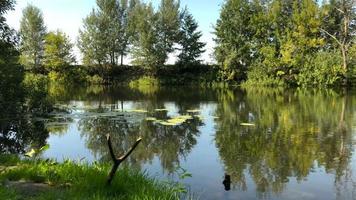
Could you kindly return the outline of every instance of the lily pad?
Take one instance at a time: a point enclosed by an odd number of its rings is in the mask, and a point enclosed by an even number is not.
[[[168,109],[155,109],[156,112],[159,112],[168,111]]]
[[[157,119],[153,117],[150,117],[146,118],[146,121],[157,121]]]
[[[249,123],[242,123],[239,125],[244,126],[255,126],[255,124]]]
[[[193,110],[187,110],[188,113],[198,113],[202,111],[200,110],[195,109]]]
[[[163,121],[158,122],[162,125],[167,126],[173,126],[177,125],[177,124],[164,121]]]
[[[148,111],[147,110],[137,109],[135,110],[130,110],[127,112],[131,112],[142,113],[148,113]]]

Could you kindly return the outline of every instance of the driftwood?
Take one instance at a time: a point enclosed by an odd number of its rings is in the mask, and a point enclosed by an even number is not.
[[[113,165],[109,175],[108,174],[107,184],[110,185],[113,179],[118,168],[122,162],[130,156],[130,155],[135,149],[142,140],[142,138],[137,139],[137,140],[135,143],[127,153],[122,156],[116,157],[113,150],[111,139],[110,135],[107,135],[107,140],[110,153],[113,163]]]

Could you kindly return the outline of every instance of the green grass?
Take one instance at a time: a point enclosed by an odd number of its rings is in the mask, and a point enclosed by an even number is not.
[[[0,199],[78,199],[93,199],[97,200],[106,199],[126,199],[130,200],[161,199],[179,199],[185,191],[180,186],[176,184],[159,182],[136,170],[123,167],[118,171],[114,180],[111,186],[106,185],[107,174],[110,169],[110,164],[80,164],[70,161],[66,161],[60,164],[49,160],[45,161],[41,160],[21,160],[14,156],[6,156],[0,155],[0,166],[8,168],[0,172],[0,184],[8,181],[29,181],[39,183],[45,183],[50,185],[54,188],[31,197],[23,196],[12,189],[5,188],[4,183],[0,185]]]

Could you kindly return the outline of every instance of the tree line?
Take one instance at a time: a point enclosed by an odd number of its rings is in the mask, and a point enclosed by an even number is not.
[[[216,41],[215,55],[221,69],[221,74],[224,80],[230,81],[245,82],[252,84],[259,84],[276,85],[283,84],[303,86],[344,84],[352,80],[356,54],[355,37],[355,0],[327,0],[323,1],[307,0],[226,0],[222,8],[220,18],[217,22],[215,29]]]
[[[97,8],[93,9],[89,15],[83,21],[83,26],[79,31],[79,35],[77,43],[83,57],[82,62],[84,66],[95,68],[98,73],[103,76],[107,70],[123,64],[124,57],[129,55],[132,59],[132,64],[140,66],[153,72],[155,72],[159,66],[163,66],[167,61],[169,54],[177,50],[179,52],[177,64],[187,66],[185,65],[200,64],[199,58],[204,51],[205,44],[199,41],[202,34],[198,29],[198,25],[194,18],[187,8],[181,9],[179,1],[173,0],[162,0],[157,10],[151,3],[145,3],[139,0],[96,0]],[[47,32],[42,13],[38,8],[32,5],[28,5],[23,11],[23,16],[21,20],[20,35],[20,63],[25,66],[30,70],[37,72],[47,71],[62,72],[69,66],[75,62],[75,58],[72,49],[74,45],[71,43],[67,35],[60,31],[51,32]]]
[[[215,57],[218,64],[218,71],[215,67],[205,68],[206,74],[213,73],[212,80],[225,82],[270,85],[290,85],[299,86],[352,84],[355,79],[354,71],[356,50],[355,42],[355,2],[351,0],[327,0],[320,2],[312,0],[225,0],[221,10],[220,17],[215,26]],[[157,7],[139,0],[96,0],[97,5],[83,20],[83,26],[79,31],[79,36],[76,43],[82,54],[82,62],[86,69],[90,69],[103,78],[109,72],[122,66],[124,58],[128,57],[132,60],[131,64],[139,66],[156,75],[159,68],[164,66],[169,56],[174,52],[178,52],[176,65],[182,69],[186,66],[195,66],[201,63],[199,59],[204,50],[205,44],[200,41],[202,34],[198,29],[198,25],[194,18],[187,8],[182,8],[178,0],[162,0]],[[1,20],[3,40],[7,50],[11,47],[12,51],[4,53],[6,57],[19,55],[19,62],[28,71],[39,73],[48,73],[53,77],[60,77],[62,73],[75,70],[80,71],[83,67],[74,66],[76,59],[72,50],[74,45],[66,34],[58,30],[48,32],[41,11],[34,6],[30,5],[24,9],[18,34],[6,25],[4,16]],[[1,9],[6,10],[13,8],[14,0],[8,0],[1,4]],[[11,2],[10,7],[5,2]]]

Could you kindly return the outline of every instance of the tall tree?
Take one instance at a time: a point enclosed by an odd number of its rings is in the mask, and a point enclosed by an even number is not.
[[[98,25],[99,24],[99,20],[95,10],[91,10],[93,11],[83,20],[83,30],[80,30],[79,33],[78,46],[83,55],[83,63],[90,66],[94,65],[98,65],[101,67],[106,61],[106,49],[102,47],[104,47],[103,42],[105,39],[101,33],[101,32]]]
[[[9,27],[6,22],[4,15],[6,12],[13,9],[15,2],[14,0],[5,0],[0,2],[0,64],[18,63],[18,52],[15,48],[18,42],[18,38],[17,35],[14,30]]]
[[[326,24],[330,26],[327,26],[321,29],[325,34],[335,41],[339,49],[342,56],[342,64],[343,68],[346,73],[346,78],[347,80],[349,75],[350,70],[349,61],[350,63],[349,56],[349,51],[354,41],[354,37],[356,33],[356,25],[355,27],[356,19],[355,10],[356,2],[353,0],[336,0],[330,2],[329,7],[329,13],[333,12],[332,17],[333,17],[331,22]]]
[[[180,5],[180,2],[175,0],[161,0],[161,3],[159,7],[158,14],[158,24],[156,24],[156,25],[159,30],[159,34],[160,38],[159,42],[162,43],[165,53],[164,61],[161,61],[162,65],[167,60],[168,56],[168,54],[173,52],[174,50],[174,44],[178,42],[179,31],[180,25],[180,13],[179,9]]]
[[[70,41],[70,40],[66,34],[60,31],[55,31],[57,32],[51,32],[47,34],[45,38],[44,55],[44,64],[47,69],[59,72],[63,72],[65,68],[66,67],[75,62],[75,58],[72,51],[73,45]]]
[[[14,8],[15,1],[11,0],[2,0],[0,3],[0,92],[0,102],[1,118],[9,118],[8,113],[14,114],[18,112],[22,107],[23,92],[22,83],[24,75],[23,71],[23,67],[19,63],[19,53],[16,47],[18,44],[18,39],[17,35],[14,30],[9,27],[4,16],[8,11]],[[0,142],[4,133],[0,124]],[[11,133],[13,133],[13,126],[11,126]]]
[[[119,25],[119,8],[116,0],[97,0],[96,3],[98,7],[96,14],[98,18],[97,23],[98,21],[97,27],[100,33],[102,41],[101,40],[102,48],[106,50],[107,63],[111,64],[112,66],[117,64],[117,56],[119,45],[120,28]]]
[[[205,43],[199,41],[203,34],[199,31],[197,31],[198,25],[197,23],[187,9],[185,9],[182,14],[182,19],[179,37],[179,43],[181,47],[181,51],[177,58],[179,58],[178,63],[187,66],[191,64],[198,64],[201,62],[197,59],[201,56],[201,54],[205,52],[206,51],[202,49],[205,47]]]
[[[21,45],[20,43],[21,56],[20,60],[23,65],[29,69],[37,70],[41,67],[42,63],[44,46],[44,38],[46,34],[46,29],[43,18],[42,12],[36,7],[32,5],[28,5],[23,11],[23,16],[20,23],[20,27]]]
[[[222,67],[224,78],[228,80],[241,81],[246,79],[247,69],[251,62],[252,51],[251,50],[251,38],[253,34],[253,30],[251,28],[251,10],[248,0],[227,0],[223,6],[221,12],[220,17],[215,28],[216,39],[215,40],[216,44],[215,52],[216,58]]]
[[[156,71],[158,66],[163,65],[167,57],[164,45],[160,40],[159,29],[158,31],[157,27],[159,23],[158,18],[158,14],[155,13],[153,7],[151,3],[147,4],[141,4],[136,7],[135,15],[137,19],[136,23],[136,27],[137,35],[134,37],[136,38],[133,42],[133,47],[132,51],[133,63],[144,67],[151,70],[154,74]]]
[[[90,65],[101,65],[99,66],[109,65],[113,66],[118,65],[120,56],[121,58],[120,64],[123,65],[123,59],[129,49],[129,40],[132,34],[129,28],[130,20],[130,7],[127,0],[97,0],[96,3],[98,8],[93,10],[89,16],[84,19],[84,26],[82,30],[80,30],[79,42],[79,47],[83,54],[83,60],[85,64]]]
[[[129,43],[130,37],[132,37],[133,32],[130,32],[129,26],[131,22],[130,21],[130,16],[131,8],[129,3],[128,0],[120,0],[119,4],[118,13],[119,32],[118,37],[118,52],[120,56],[120,65],[123,66],[123,62],[124,56],[126,56],[129,50]],[[133,7],[136,5],[130,5]]]
[[[317,3],[313,0],[302,0],[300,1],[295,1],[293,5],[293,12],[292,17],[293,27],[287,31],[287,36],[281,48],[282,61],[286,66],[285,73],[290,75],[294,75],[294,71],[298,71],[297,68],[303,66],[306,55],[311,54],[317,51],[323,44],[323,40],[320,33],[321,21],[319,16],[319,12]]]

